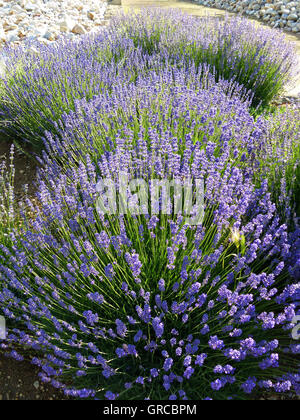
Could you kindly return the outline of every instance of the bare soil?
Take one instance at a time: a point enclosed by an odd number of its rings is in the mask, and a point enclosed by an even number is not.
[[[15,193],[17,200],[21,199],[24,193],[24,186],[28,184],[28,190],[29,196],[33,196],[34,194],[37,165],[34,159],[19,151],[15,146],[14,151],[15,182],[14,184],[15,188]],[[4,160],[9,163],[10,152],[12,144],[10,141],[4,140],[0,138],[0,163]]]
[[[0,353],[0,400],[63,400],[67,399],[62,392],[48,385],[41,383],[38,376],[38,369],[27,361],[21,362],[15,360],[7,357]]]

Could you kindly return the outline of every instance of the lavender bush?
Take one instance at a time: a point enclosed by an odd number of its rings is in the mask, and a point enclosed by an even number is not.
[[[280,111],[271,116],[261,116],[255,120],[249,112],[249,101],[240,100],[236,85],[223,82],[211,86],[209,90],[205,89],[194,91],[194,85],[186,86],[185,73],[176,72],[176,87],[172,87],[170,70],[164,70],[157,79],[156,73],[149,73],[147,78],[141,77],[137,78],[136,83],[130,86],[118,86],[112,95],[103,94],[88,103],[84,100],[77,103],[76,111],[65,116],[57,127],[58,135],[54,136],[47,132],[44,140],[46,151],[41,162],[54,177],[62,170],[67,170],[71,166],[78,167],[79,162],[93,162],[97,167],[100,153],[109,156],[108,151],[120,144],[126,145],[133,141],[138,145],[140,141],[140,136],[144,135],[148,143],[144,146],[149,148],[152,136],[163,136],[166,142],[177,142],[177,154],[174,161],[186,155],[187,138],[193,149],[199,148],[202,154],[209,149],[217,162],[220,157],[220,152],[226,147],[228,164],[241,169],[245,177],[251,179],[256,188],[261,188],[266,182],[273,201],[276,203],[277,215],[288,227],[293,248],[292,256],[285,262],[297,280],[300,267],[299,224],[299,203],[297,192],[300,184],[299,173],[299,144],[300,128],[299,108]],[[120,167],[126,167],[126,154],[119,162]],[[110,109],[110,114],[104,119],[102,109]],[[108,159],[106,163],[108,169],[111,163]],[[165,143],[166,154],[169,147]]]
[[[126,86],[120,85],[114,87],[110,93],[105,93],[96,97],[91,101],[82,100],[75,103],[76,111],[65,114],[55,127],[56,135],[46,131],[44,140],[45,148],[43,164],[55,168],[77,166],[79,161],[86,161],[87,157],[96,165],[100,155],[114,147],[121,141],[125,142],[133,140],[138,144],[140,133],[145,132],[148,147],[153,134],[164,135],[166,139],[178,139],[178,155],[184,156],[186,145],[185,137],[189,138],[194,147],[198,146],[204,150],[214,144],[214,155],[217,159],[224,144],[228,145],[228,161],[243,170],[244,174],[252,179],[255,185],[259,188],[267,178],[270,192],[283,221],[293,228],[297,223],[296,219],[299,214],[297,191],[299,183],[299,133],[300,121],[298,108],[276,113],[271,116],[264,115],[254,119],[249,110],[250,98],[241,100],[242,89],[235,84],[224,81],[215,84],[211,79],[208,84],[209,88],[199,88],[198,81],[187,82],[186,73],[180,70],[175,72],[170,69],[163,69],[158,77],[156,72],[149,72],[147,76],[138,76],[134,84]],[[175,74],[176,87],[172,82]],[[105,109],[110,111],[105,116]],[[192,80],[194,75],[191,70]]]
[[[166,82],[176,85],[178,79],[197,90],[215,85],[215,78],[212,69],[207,65],[200,66],[188,65],[182,62],[179,69],[174,68],[171,63],[161,62],[159,54],[147,55],[140,49],[133,48],[127,51],[127,41],[123,39],[122,48],[126,48],[126,57],[118,62],[111,60],[105,62],[94,59],[88,46],[103,46],[104,42],[109,42],[106,37],[99,36],[93,44],[89,38],[79,43],[67,44],[74,54],[69,53],[65,59],[66,52],[64,46],[44,48],[39,56],[32,56],[22,57],[23,71],[14,72],[12,67],[10,70],[13,75],[13,84],[10,78],[4,82],[3,92],[0,112],[6,123],[5,132],[18,138],[21,144],[25,142],[34,147],[35,151],[40,151],[43,145],[42,138],[46,130],[56,134],[56,124],[64,115],[76,110],[76,103],[84,98],[88,102],[100,94],[113,95],[115,90],[120,86],[132,85],[136,82],[137,78],[146,77],[149,72],[157,74],[155,81],[158,85],[162,73],[168,71],[169,78]],[[225,92],[237,95],[244,99],[248,99],[250,93],[244,88],[235,82],[221,80]],[[109,108],[102,108],[101,112],[105,118],[110,112]],[[15,52],[15,57],[10,66],[14,67],[14,60],[18,60],[20,52]],[[83,73],[82,69],[86,69]]]
[[[3,132],[15,138],[21,144],[25,141],[36,149],[41,147],[41,134],[47,129],[53,130],[53,122],[60,118],[63,113],[73,109],[75,100],[83,97],[90,99],[97,93],[109,88],[116,80],[116,67],[113,63],[103,65],[95,60],[89,50],[90,41],[87,37],[85,42],[63,41],[55,45],[39,47],[38,53],[24,52],[21,48],[6,52],[11,59],[6,62],[7,71],[5,77],[1,82],[1,91],[2,95],[0,107],[0,114],[5,123]],[[119,82],[122,80],[119,74]]]
[[[135,48],[140,47],[149,54],[159,52],[164,60],[166,56],[172,59],[175,65],[178,59],[183,59],[188,63],[193,63],[197,66],[201,63],[207,63],[216,69],[216,79],[223,78],[236,81],[254,92],[253,105],[267,105],[283,88],[285,83],[290,82],[293,73],[297,71],[297,60],[294,46],[286,41],[283,33],[270,29],[263,28],[248,20],[240,17],[227,17],[223,20],[210,16],[198,18],[173,10],[147,9],[139,13],[123,14],[113,19],[110,28],[110,33],[113,40],[116,33],[122,38],[127,37],[133,40]]]
[[[2,283],[0,295],[1,313],[8,319],[9,331],[7,342],[0,346],[12,356],[21,360],[23,355],[15,350],[8,352],[8,344],[33,349],[37,355],[31,361],[41,368],[40,379],[64,390],[65,394],[82,398],[163,399],[245,399],[258,389],[275,392],[300,392],[295,355],[300,349],[290,337],[294,317],[299,311],[299,284],[293,283],[284,262],[292,256],[286,226],[280,224],[265,181],[259,190],[230,157],[232,148],[229,140],[217,143],[207,142],[203,148],[201,139],[194,144],[187,132],[184,137],[172,132],[172,125],[167,135],[150,111],[150,130],[137,127],[138,137],[131,130],[137,122],[131,118],[112,146],[98,155],[98,160],[78,158],[77,164],[62,168],[51,160],[40,173],[38,193],[39,205],[31,209],[37,218],[28,221],[22,232],[13,232],[14,246],[1,246],[0,268]],[[109,215],[99,212],[97,205],[99,177],[110,178],[118,190],[119,170],[126,171],[131,180],[137,176],[147,181],[151,188],[153,179],[205,178],[204,221],[196,226],[185,224],[185,214],[162,214],[161,201],[156,202],[157,214],[139,214]],[[135,209],[134,196],[129,192],[128,205]],[[173,124],[177,121],[169,116]]]
[[[287,220],[294,217],[300,217],[300,203],[299,199],[300,193],[300,150],[299,146],[300,142],[300,109],[298,105],[297,107],[288,109],[280,110],[267,119],[268,124],[268,128],[264,145],[259,151],[259,158],[263,163],[263,176],[269,180],[269,184],[273,191],[273,197],[277,204],[277,208],[282,210],[286,215]],[[296,219],[293,223],[297,224]],[[290,214],[291,209],[293,213]]]
[[[227,80],[242,85],[253,93],[252,103],[255,107],[260,103],[265,106],[279,92],[295,70],[295,56],[293,46],[285,42],[283,36],[279,32],[255,28],[252,23],[238,19],[221,21],[214,19],[199,20],[187,15],[170,12],[145,10],[142,14],[130,16],[121,16],[114,20],[108,28],[96,35],[85,36],[79,41],[63,41],[53,46],[39,46],[38,54],[32,51],[24,53],[22,49],[7,52],[7,77],[0,82],[2,95],[0,106],[0,117],[8,122],[5,133],[16,135],[21,143],[25,141],[38,149],[42,147],[41,136],[45,130],[55,132],[54,125],[61,117],[64,112],[74,111],[76,100],[84,98],[89,101],[101,92],[110,92],[114,85],[135,82],[138,76],[145,75],[150,71],[156,71],[157,75],[167,66],[175,70],[184,68],[187,73],[191,69],[198,80],[203,81],[208,67],[216,81]]]
[[[43,163],[51,166],[55,160],[66,169],[73,165],[77,165],[80,160],[86,161],[87,157],[96,163],[101,154],[115,147],[119,141],[138,140],[140,133],[145,131],[147,135],[147,147],[150,147],[151,134],[164,132],[166,138],[174,137],[178,143],[178,154],[183,155],[185,151],[185,137],[189,136],[192,145],[198,144],[205,148],[208,142],[215,141],[221,145],[226,141],[236,148],[239,144],[242,154],[242,148],[253,140],[245,137],[246,133],[250,136],[255,127],[254,119],[249,112],[249,105],[252,98],[241,100],[240,96],[245,93],[243,89],[235,84],[225,81],[216,83],[209,79],[213,76],[208,73],[205,88],[201,87],[203,80],[199,81],[191,68],[188,78],[185,71],[175,71],[170,68],[166,68],[161,71],[159,76],[154,72],[149,72],[147,76],[139,76],[134,84],[114,86],[110,93],[104,93],[97,96],[91,101],[82,100],[75,103],[76,110],[63,115],[61,120],[55,126],[56,136],[49,132],[44,133],[44,142]],[[220,148],[216,146],[215,156]]]

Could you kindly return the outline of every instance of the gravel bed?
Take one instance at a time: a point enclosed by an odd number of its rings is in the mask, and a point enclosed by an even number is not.
[[[275,28],[281,28],[294,33],[300,33],[300,1],[282,0],[195,0],[196,3],[201,5],[223,9],[233,12],[237,12],[249,17],[257,18],[270,25]]]
[[[0,0],[0,45],[9,44],[31,43],[36,40],[47,44],[56,40],[62,35],[72,38],[90,32],[97,31],[104,23],[105,14],[107,7],[107,0]]]

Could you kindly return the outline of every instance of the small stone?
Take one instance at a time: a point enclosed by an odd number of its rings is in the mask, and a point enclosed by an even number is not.
[[[51,31],[47,31],[44,35],[44,38],[50,41],[55,41],[53,40],[57,39],[57,34],[55,32]]]
[[[298,19],[298,15],[296,14],[292,14],[288,15],[287,19],[290,20],[297,20]]]
[[[22,22],[25,17],[26,19],[26,14],[25,16],[22,14],[18,15],[15,19],[15,23],[19,25],[20,23],[21,22]]]
[[[52,41],[49,41],[49,40],[45,38],[40,36],[41,37],[33,38],[35,39],[39,42],[43,44],[47,45],[52,43]]]
[[[5,21],[3,24],[3,27],[5,31],[10,31],[16,29],[17,29],[18,26],[14,23]]]
[[[23,8],[18,5],[14,5],[10,10],[10,14],[16,14],[23,13],[24,9],[23,11]]]
[[[71,32],[78,35],[82,35],[86,33],[86,31],[82,25],[78,24],[76,24],[72,29],[72,31]]]
[[[95,13],[91,11],[89,11],[88,10],[87,15],[90,20],[94,20],[95,18]]]
[[[75,23],[72,19],[68,18],[65,18],[63,21],[58,24],[60,28],[60,31],[64,32],[68,32],[71,31],[75,24]]]
[[[287,4],[288,9],[289,8],[296,7],[298,3],[299,2],[290,2],[288,3]]]
[[[21,39],[25,38],[27,34],[20,29],[17,31],[17,36]]]
[[[19,41],[18,33],[15,31],[11,31],[7,33],[7,41],[10,42],[14,42]]]
[[[37,9],[37,5],[36,5],[32,3],[27,3],[24,8],[25,8],[26,11],[33,11]]]
[[[254,4],[256,5],[253,5],[252,9],[254,10],[258,10],[262,7],[258,4]]]

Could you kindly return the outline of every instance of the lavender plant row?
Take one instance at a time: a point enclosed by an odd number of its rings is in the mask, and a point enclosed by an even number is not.
[[[62,113],[74,110],[74,100],[85,98],[89,100],[103,91],[109,91],[113,85],[120,83],[126,84],[136,79],[137,74],[142,75],[153,69],[158,75],[164,66],[170,66],[175,70],[184,67],[189,78],[189,68],[195,68],[197,78],[203,78],[202,69],[209,66],[216,81],[229,80],[243,86],[253,94],[252,105],[256,107],[260,105],[265,106],[282,90],[285,83],[291,79],[296,70],[296,56],[293,45],[285,41],[283,35],[278,32],[256,27],[247,20],[238,18],[223,21],[213,18],[205,18],[201,20],[173,11],[146,10],[142,14],[129,16],[121,15],[113,20],[110,26],[97,35],[84,36],[79,42],[65,40],[49,46],[40,46],[38,53],[30,52],[26,53],[21,49],[7,51],[6,76],[0,80],[0,87],[2,99],[0,103],[0,117],[6,124],[5,132],[22,142],[26,141],[37,148],[41,147],[41,136],[44,130],[53,130],[53,123],[60,119]]]
[[[300,393],[299,344],[296,337],[300,298],[300,233],[298,221],[300,110],[296,108],[254,117],[251,108],[256,92],[233,78],[220,78],[213,62],[202,62],[182,53],[178,36],[170,36],[175,24],[186,43],[188,34],[184,29],[186,20],[196,27],[195,20],[181,15],[145,11],[141,17],[119,17],[108,31],[93,38],[87,37],[80,43],[68,43],[61,49],[47,47],[28,62],[17,53],[12,61],[20,63],[13,73],[17,84],[8,78],[2,87],[6,96],[2,115],[11,116],[11,128],[23,140],[43,149],[37,183],[37,204],[29,201],[20,208],[23,223],[5,230],[5,242],[0,229],[0,312],[7,320],[7,340],[0,342],[0,350],[19,361],[30,354],[32,363],[39,367],[41,380],[76,398],[177,400],[186,399],[246,399],[262,393]],[[176,212],[173,203],[178,194],[175,188],[166,203],[159,197],[150,207],[147,199],[141,211],[134,191],[126,187],[126,211],[106,212],[99,207],[99,198],[113,199],[99,186],[106,179],[110,180],[118,197],[122,196],[120,174],[125,172],[129,181],[143,180],[152,194],[156,181],[173,181],[181,187],[186,179],[203,181],[203,202],[192,201],[191,216],[204,215],[196,224],[188,223],[185,211]],[[3,173],[0,178],[0,220],[11,223],[13,192]],[[210,23],[224,29],[221,23],[205,21],[203,28]]]
[[[110,27],[112,38],[116,32],[120,37],[129,36],[134,42],[134,46],[141,46],[146,52],[157,51],[163,55],[167,54],[176,63],[178,57],[182,58],[189,63],[194,62],[196,66],[200,63],[208,63],[215,68],[217,81],[219,77],[229,80],[235,80],[254,92],[253,105],[267,105],[282,89],[285,83],[298,71],[297,64],[298,60],[295,54],[295,49],[292,43],[287,42],[283,33],[258,26],[253,22],[240,17],[231,17],[225,16],[224,20],[207,16],[200,19],[182,13],[154,9],[149,9],[142,13],[120,16],[114,19]]]

